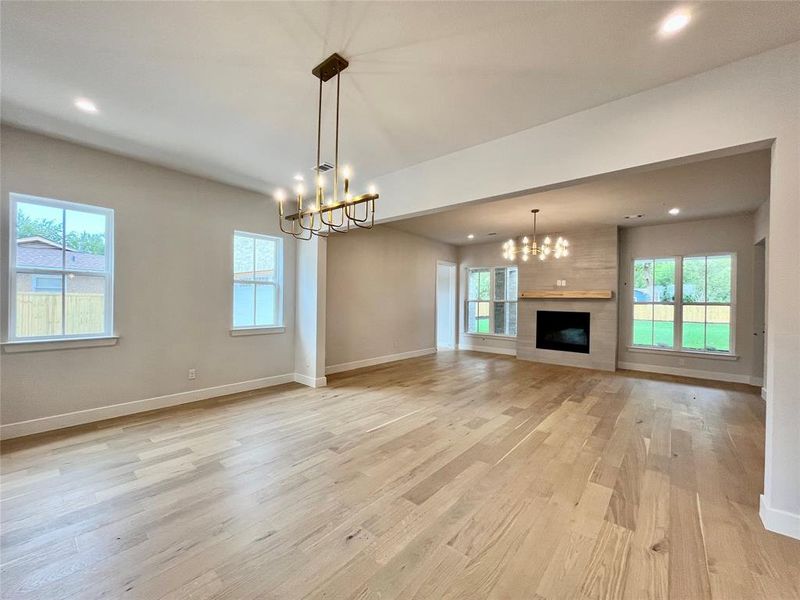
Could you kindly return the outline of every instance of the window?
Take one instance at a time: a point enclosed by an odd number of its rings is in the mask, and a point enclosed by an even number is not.
[[[634,345],[672,348],[674,344],[675,258],[664,258],[660,259],[639,259],[634,261],[634,314],[633,341]]]
[[[633,345],[637,346],[705,352],[731,352],[733,347],[733,278],[735,257],[731,253],[718,255],[635,259],[633,267]]]
[[[234,235],[233,260],[233,329],[278,327],[282,326],[282,242],[280,238],[236,231]]]
[[[495,267],[493,268],[476,268],[467,270],[467,298],[465,303],[466,333],[512,336],[516,336],[517,328],[517,267]]]
[[[113,210],[102,208],[11,193],[10,287],[9,339],[13,341],[63,339],[111,336],[113,331]]]
[[[733,255],[717,255],[713,256],[684,257],[682,267],[682,301],[682,348],[692,350],[727,352],[731,351],[732,281]]]

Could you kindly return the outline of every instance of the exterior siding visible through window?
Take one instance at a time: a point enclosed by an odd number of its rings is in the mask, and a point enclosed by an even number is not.
[[[25,341],[75,339],[113,335],[113,252],[114,214],[112,209],[17,194],[11,194],[9,337],[10,341]]]

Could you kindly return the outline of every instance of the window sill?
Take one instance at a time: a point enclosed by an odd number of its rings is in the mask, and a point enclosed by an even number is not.
[[[496,334],[485,334],[464,332],[462,335],[468,337],[483,338],[503,340],[516,340],[517,336],[504,335]]]
[[[237,328],[229,330],[232,337],[244,336],[274,334],[280,334],[285,333],[285,327],[281,326],[274,327],[259,327]]]
[[[119,340],[119,336],[100,336],[98,337],[74,338],[31,340],[25,340],[2,342],[2,348],[5,353],[15,353],[44,351],[113,346],[117,344]]]
[[[688,357],[695,358],[703,358],[715,360],[722,360],[735,361],[739,359],[739,355],[730,353],[683,350],[642,347],[636,346],[628,346],[627,350],[631,352],[656,354]]]

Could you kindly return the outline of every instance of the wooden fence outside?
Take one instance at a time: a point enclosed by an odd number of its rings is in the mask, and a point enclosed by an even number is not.
[[[27,337],[55,335],[62,335],[62,310],[60,293],[24,293],[17,293],[16,314],[16,337]],[[104,329],[104,294],[73,293],[65,295],[65,317],[66,321],[65,334],[75,334],[103,333]]]
[[[730,306],[717,305],[700,305],[684,304],[683,321],[687,322],[730,323],[731,319],[731,310]],[[652,304],[634,304],[634,320],[674,321],[674,305]]]

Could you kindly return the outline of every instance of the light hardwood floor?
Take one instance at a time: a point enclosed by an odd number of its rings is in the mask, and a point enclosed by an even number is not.
[[[800,598],[800,542],[764,531],[757,513],[763,466],[763,403],[752,388],[621,372],[617,374],[529,363],[495,355],[447,351],[437,355],[334,376],[329,387],[313,390],[295,384],[3,444],[2,458],[2,593],[5,598],[277,599],[420,598],[441,599],[716,598],[724,600],[763,598],[772,600]]]

